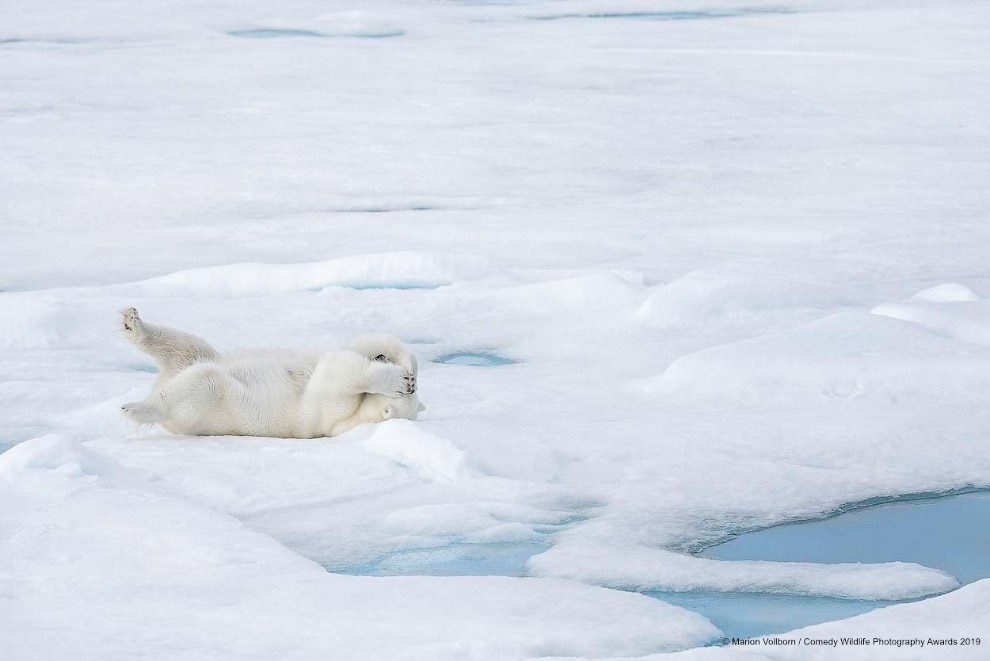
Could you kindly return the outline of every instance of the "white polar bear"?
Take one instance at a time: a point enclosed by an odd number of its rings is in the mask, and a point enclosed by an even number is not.
[[[415,357],[400,340],[387,336],[369,336],[358,339],[349,350],[322,353],[286,350],[258,350],[221,354],[199,337],[167,327],[144,323],[134,308],[122,310],[124,332],[138,348],[153,357],[161,371],[150,394],[144,401],[125,404],[121,409],[130,420],[141,424],[158,423],[172,433],[194,435],[244,435],[293,438],[312,438],[338,435],[360,424],[395,418],[415,419],[423,408],[416,396],[417,363]]]

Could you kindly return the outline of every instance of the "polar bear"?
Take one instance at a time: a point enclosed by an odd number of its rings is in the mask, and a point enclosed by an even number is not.
[[[281,350],[254,350],[221,354],[200,337],[164,326],[144,322],[134,307],[121,311],[123,331],[136,346],[154,359],[161,371],[149,396],[143,401],[122,405],[124,416],[139,424],[159,424],[172,433],[192,435],[243,435],[294,438],[312,438],[338,435],[360,424],[379,422],[392,418],[415,419],[423,408],[416,395],[417,365],[415,357],[401,341],[389,336],[368,336],[358,339],[349,350],[324,352]]]

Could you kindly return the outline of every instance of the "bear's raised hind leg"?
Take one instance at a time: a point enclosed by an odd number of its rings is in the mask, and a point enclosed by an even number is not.
[[[136,308],[130,307],[121,311],[123,330],[130,340],[140,349],[152,357],[163,373],[176,373],[195,363],[214,361],[220,356],[217,351],[203,339],[188,333],[167,327],[145,323],[140,317]]]

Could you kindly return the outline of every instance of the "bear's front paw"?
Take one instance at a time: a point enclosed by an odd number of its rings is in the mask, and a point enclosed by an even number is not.
[[[415,392],[415,376],[407,372],[402,368],[393,364],[384,364],[380,366],[379,375],[379,389],[375,392],[391,397],[399,397],[405,395],[411,394]]]

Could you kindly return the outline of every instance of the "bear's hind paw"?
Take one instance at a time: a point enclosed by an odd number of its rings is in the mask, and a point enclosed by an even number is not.
[[[125,417],[131,421],[138,424],[153,424],[160,421],[161,417],[161,413],[155,406],[142,402],[131,402],[121,406],[121,410]]]

